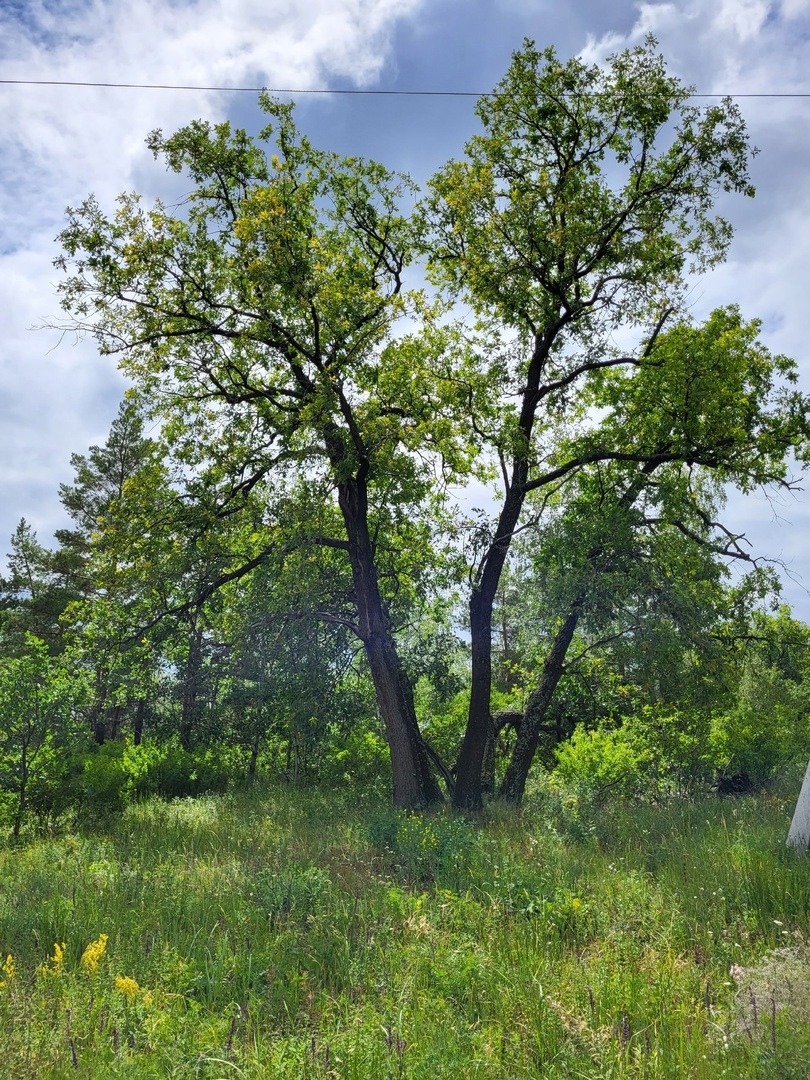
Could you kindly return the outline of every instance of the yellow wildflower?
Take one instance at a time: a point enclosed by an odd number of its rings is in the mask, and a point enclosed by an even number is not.
[[[9,953],[4,963],[0,969],[0,973],[6,976],[0,983],[0,987],[4,987],[7,983],[12,981],[15,977],[16,971],[13,956]]]
[[[90,974],[95,974],[97,970],[99,962],[105,953],[108,936],[107,934],[101,934],[97,940],[88,944],[83,953],[81,959],[81,966]]]
[[[52,966],[50,968],[47,963],[41,964],[37,969],[37,974],[43,976],[53,975],[56,976],[61,975],[63,971],[64,955],[66,944],[64,943],[54,943],[54,953],[48,960]]]
[[[115,988],[128,1000],[132,1000],[137,996],[141,989],[139,985],[135,979],[130,977],[117,976],[114,981]]]

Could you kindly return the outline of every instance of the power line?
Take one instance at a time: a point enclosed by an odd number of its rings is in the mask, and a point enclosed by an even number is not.
[[[327,89],[321,88],[315,89],[218,86],[201,86],[166,84],[149,84],[98,82],[43,80],[0,79],[0,84],[118,88],[133,88],[142,89],[257,93],[263,91],[273,94],[285,94],[298,95],[302,94],[319,95],[337,94],[363,96],[425,96],[478,97],[490,95],[469,91],[394,90]]]
[[[314,88],[279,88],[232,86],[204,86],[173,84],[153,84],[54,80],[0,79],[0,85],[14,85],[103,88],[248,93],[257,93],[263,91],[273,94],[307,95],[381,96],[422,97],[485,97],[496,96],[495,92],[452,91],[434,90],[338,89]],[[810,98],[810,92],[742,92],[738,93],[695,93],[688,96],[695,98]]]

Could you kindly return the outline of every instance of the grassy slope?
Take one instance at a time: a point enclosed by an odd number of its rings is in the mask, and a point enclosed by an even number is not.
[[[0,961],[11,953],[0,979],[0,1077],[414,1078],[605,1077],[806,1077],[810,1072],[810,964],[804,943],[810,936],[810,859],[793,858],[784,848],[791,806],[776,796],[649,809],[589,808],[569,799],[536,796],[518,817],[495,812],[482,824],[444,816],[398,819],[384,809],[318,793],[282,790],[133,806],[107,827],[0,852]]]

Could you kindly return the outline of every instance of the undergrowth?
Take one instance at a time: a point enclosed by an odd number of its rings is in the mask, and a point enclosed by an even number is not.
[[[381,803],[359,810],[337,795],[280,788],[130,805],[116,818],[71,835],[37,839],[0,850],[0,1076],[12,1078],[105,1077],[381,1078],[666,1077],[803,1077],[810,1074],[808,939],[810,932],[810,863],[784,845],[795,793],[639,807],[592,803],[575,795],[538,787],[519,814],[494,807],[479,819],[463,819],[447,811],[421,816],[394,813]]]

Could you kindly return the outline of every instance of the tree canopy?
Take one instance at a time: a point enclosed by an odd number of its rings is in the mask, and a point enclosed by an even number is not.
[[[151,151],[193,185],[185,203],[172,209],[125,193],[110,214],[92,196],[71,211],[60,238],[61,298],[71,328],[91,334],[134,383],[138,404],[124,407],[106,447],[75,458],[76,482],[61,493],[79,531],[61,542],[78,552],[96,587],[79,589],[69,610],[77,640],[120,643],[118,689],[99,693],[95,709],[140,707],[167,672],[176,672],[177,731],[189,753],[205,731],[225,730],[253,752],[280,717],[286,732],[328,729],[314,720],[320,700],[341,717],[349,700],[362,712],[369,698],[340,679],[369,677],[390,755],[395,805],[417,809],[450,795],[458,807],[478,808],[490,786],[497,722],[496,615],[505,586],[522,564],[540,635],[514,659],[524,697],[511,712],[517,736],[499,788],[502,797],[519,802],[542,736],[570,733],[553,708],[579,659],[608,643],[666,627],[678,665],[697,639],[687,608],[716,630],[727,595],[725,561],[751,562],[745,542],[721,521],[725,490],[793,484],[787,462],[807,459],[808,411],[792,359],[772,354],[733,302],[696,323],[685,301],[691,277],[724,259],[733,231],[716,209],[719,195],[753,195],[743,117],[730,100],[701,109],[649,41],[594,67],[524,43],[495,92],[477,105],[481,131],[430,182],[424,195],[381,164],[318,150],[296,129],[292,107],[261,96],[268,123],[258,136],[197,120],[172,135],[150,134]],[[456,495],[473,476],[493,485],[495,506],[471,517],[458,509]],[[449,722],[451,688],[465,697],[465,715]],[[468,607],[469,647],[457,632],[460,600]],[[13,573],[34,539],[20,532]],[[112,685],[107,661],[97,667],[96,685]],[[154,423],[154,437],[142,435],[145,415]]]

